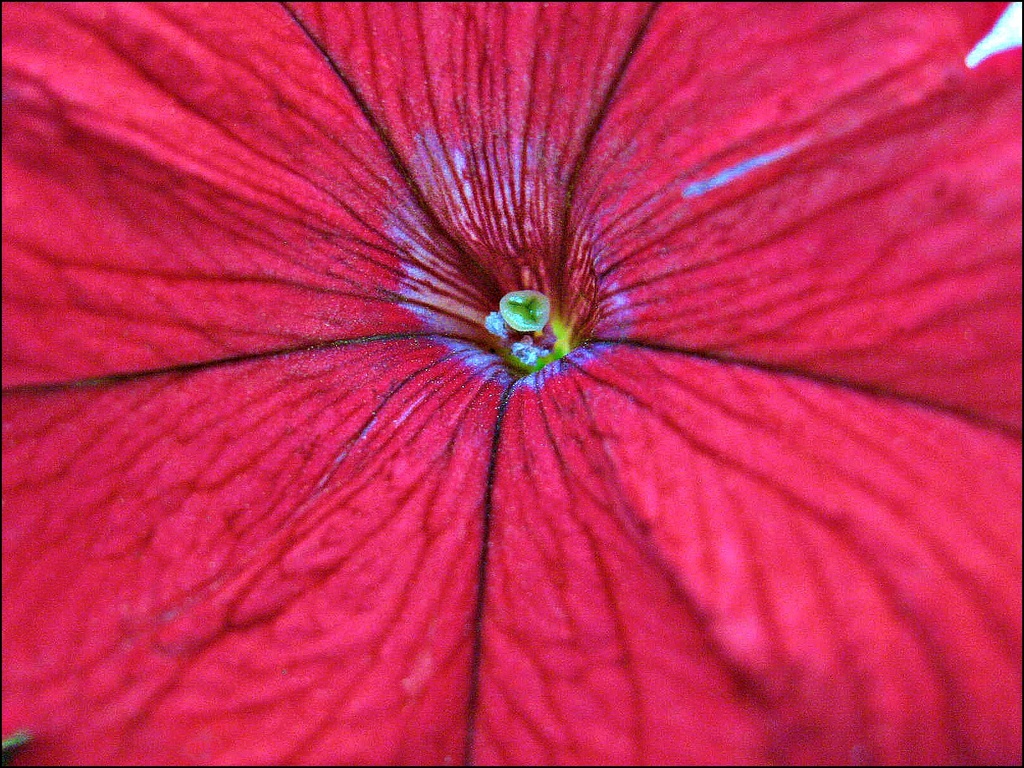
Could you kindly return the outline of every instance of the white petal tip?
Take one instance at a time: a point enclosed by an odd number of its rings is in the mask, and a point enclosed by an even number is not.
[[[974,68],[991,56],[1015,48],[1022,47],[1022,2],[1013,2],[1007,8],[988,34],[972,49],[965,59],[965,63],[968,68]]]

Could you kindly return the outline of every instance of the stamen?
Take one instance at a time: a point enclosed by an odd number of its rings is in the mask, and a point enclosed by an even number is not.
[[[514,342],[511,346],[510,350],[513,357],[514,357],[526,366],[531,368],[537,365],[541,358],[549,353],[549,351],[534,345],[531,337],[524,337],[523,341]]]
[[[484,326],[493,335],[502,339],[507,339],[509,329],[502,315],[498,312],[492,312],[486,316]]]

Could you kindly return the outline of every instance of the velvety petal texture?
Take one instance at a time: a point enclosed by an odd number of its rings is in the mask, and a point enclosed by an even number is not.
[[[501,295],[512,290],[537,289],[553,296],[566,319],[585,330],[597,311],[591,240],[578,237],[568,217],[581,165],[632,54],[648,24],[654,9],[638,4],[407,4],[297,6],[295,16],[366,108],[374,125],[413,187],[412,212],[397,214],[394,228],[418,246],[409,253],[414,266],[411,293],[438,304],[454,294],[477,309],[479,320],[496,308]],[[443,230],[445,238],[429,238],[431,224]],[[485,289],[477,295],[467,294],[467,284]]]
[[[1021,763],[1021,76],[1019,48],[967,68],[964,58],[1002,12],[1001,4],[278,4],[3,6],[3,732],[32,736],[15,758],[44,763],[602,764]],[[512,366],[487,319],[508,291],[543,291],[571,351],[534,374]]]
[[[4,729],[27,724],[37,739],[32,758],[47,762],[450,762],[463,756],[485,479],[503,371],[486,374],[475,351],[415,340],[360,343],[213,368],[198,373],[158,375],[119,385],[4,399]]]
[[[82,4],[59,9],[26,4],[3,7],[3,218],[3,379],[5,386],[129,373],[387,332],[423,329],[425,311],[395,297],[403,276],[396,248],[384,230],[393,196],[405,186],[353,99],[281,7],[249,4],[191,9],[186,7]]]
[[[497,463],[482,676],[476,758],[483,763],[616,763],[1013,762],[1021,739],[1019,678],[1021,651],[1020,442],[921,408],[791,377],[647,350],[595,344],[590,353],[515,390],[507,408]]]
[[[622,83],[582,174],[580,225],[593,227],[604,247],[597,269],[607,311],[595,334],[603,338],[626,338],[747,360],[906,396],[1021,428],[1021,100],[1019,50],[1016,71],[994,75],[965,68],[963,57],[985,33],[1001,8],[901,5],[836,7],[825,4],[771,6],[730,4],[717,7],[671,5],[659,11]]]

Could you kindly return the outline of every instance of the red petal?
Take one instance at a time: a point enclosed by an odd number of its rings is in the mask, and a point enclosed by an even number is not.
[[[477,761],[1020,761],[1020,442],[918,408],[778,375],[643,351],[605,348],[581,369],[523,381],[506,411],[487,525],[480,527],[501,376],[477,359],[412,342],[374,344],[74,391],[4,396],[4,727],[36,733],[35,760],[391,762],[460,761],[467,734]],[[705,7],[683,23],[665,7],[645,37],[646,9],[569,4],[300,9],[290,21],[276,8],[50,10],[4,8],[4,384],[106,374],[248,354],[359,334],[438,330],[466,335],[505,289],[549,286],[566,315],[601,320],[600,333],[833,377],[1019,425],[1019,185],[1019,86],[1011,66],[962,73],[962,57],[991,21],[940,9],[796,9],[786,25],[764,23],[764,12]],[[482,657],[471,656],[479,546],[491,529]],[[707,184],[736,163],[777,152],[779,136],[799,146],[728,184]],[[859,283],[882,242],[895,254],[880,279]],[[599,314],[591,304],[595,263],[607,287]],[[915,288],[903,303],[878,292]]]
[[[601,346],[590,360],[555,374],[546,369],[536,386],[518,385],[505,413],[495,479],[475,758],[478,762],[607,764],[1019,762],[1021,737],[1021,499],[1019,442],[926,410],[807,381],[676,355]]]
[[[592,227],[606,252],[597,265],[606,311],[597,336],[638,339],[848,381],[938,404],[1019,428],[1021,415],[1021,95],[1019,50],[1015,67],[968,71],[963,57],[985,33],[1000,9],[942,5],[790,6],[773,7],[726,5],[660,8],[616,96],[582,176],[578,227]]]
[[[24,728],[34,735],[24,757],[45,763],[342,763],[462,761],[485,478],[500,387],[493,376],[482,376],[478,353],[412,341],[367,343],[119,385],[3,398],[3,709],[4,733]]]
[[[249,354],[353,336],[436,328],[438,321],[399,307],[403,270],[398,247],[386,230],[394,200],[409,196],[382,146],[344,87],[289,16],[277,6],[150,7],[85,5],[5,5],[3,11],[3,176],[3,380],[5,386],[121,373]]]
[[[503,292],[534,288],[554,297],[557,314],[582,321],[593,310],[591,254],[574,249],[565,230],[574,178],[621,70],[651,10],[635,4],[459,4],[449,3],[300,6],[297,16],[368,108],[377,129],[413,181],[416,201],[446,233],[445,243],[430,243],[435,260],[446,262],[469,258],[477,271],[474,279],[487,289],[486,311],[494,311]]]

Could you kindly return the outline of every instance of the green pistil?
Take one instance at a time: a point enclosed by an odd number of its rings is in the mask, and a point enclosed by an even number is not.
[[[551,318],[551,324],[552,330],[556,338],[556,340],[551,353],[549,362],[562,358],[571,350],[571,334],[569,328],[558,318]]]
[[[515,291],[507,294],[500,301],[500,312],[491,313],[486,319],[485,325],[495,340],[495,345],[509,366],[515,370],[530,373],[538,371],[550,363],[563,357],[571,350],[571,330],[559,317],[550,317],[550,303],[546,296],[536,291]]]
[[[537,332],[543,330],[549,319],[550,303],[546,296],[540,292],[528,290],[507,293],[501,298],[499,307],[501,315],[510,328],[520,332]]]

